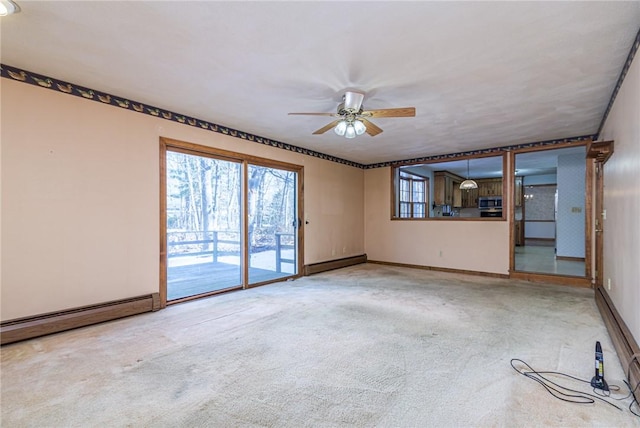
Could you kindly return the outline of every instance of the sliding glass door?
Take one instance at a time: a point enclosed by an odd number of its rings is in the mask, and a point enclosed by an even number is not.
[[[161,296],[164,303],[262,284],[298,275],[301,249],[300,219],[301,213],[300,199],[302,167],[165,139],[161,139],[161,186],[162,196],[161,218],[165,228],[161,232]]]
[[[296,172],[263,166],[248,165],[248,201],[249,257],[248,283],[253,284],[297,274],[297,238],[298,222],[296,205],[296,191],[297,185]]]
[[[242,241],[241,192],[241,163],[189,154],[170,151],[166,153],[166,191],[167,285],[167,300],[174,300],[215,291],[242,287],[242,268],[241,245]]]

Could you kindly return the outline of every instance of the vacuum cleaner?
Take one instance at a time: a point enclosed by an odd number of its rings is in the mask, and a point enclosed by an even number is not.
[[[595,375],[592,379],[590,383],[593,388],[599,389],[603,391],[609,391],[608,385],[604,378],[604,374],[603,355],[601,345],[599,341],[597,341],[595,347]]]

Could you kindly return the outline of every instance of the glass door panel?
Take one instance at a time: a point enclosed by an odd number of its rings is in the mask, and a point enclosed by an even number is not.
[[[238,288],[242,286],[242,254],[241,163],[175,152],[168,150],[166,154],[167,274],[167,301],[174,300],[225,289]]]
[[[249,263],[248,276],[248,283],[253,284],[290,276],[297,274],[297,238],[299,222],[297,215],[297,172],[249,164],[248,169],[248,240]]]

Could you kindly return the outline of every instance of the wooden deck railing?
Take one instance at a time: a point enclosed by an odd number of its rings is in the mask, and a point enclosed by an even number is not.
[[[295,234],[279,232],[275,233],[276,239],[276,272],[282,272],[282,263],[291,263],[296,266],[297,253],[295,250]],[[294,259],[282,258],[282,249],[293,249]],[[282,243],[282,237],[293,238],[290,243]]]
[[[167,244],[169,250],[168,257],[173,258],[173,257],[192,256],[205,255],[212,254],[214,263],[218,262],[219,248],[220,243],[236,244],[240,245],[240,239],[219,239],[219,233],[228,234],[237,234],[237,232],[217,231],[200,232],[194,231],[190,232],[171,232],[167,233],[167,238],[169,242]],[[170,249],[181,246],[192,245],[198,245],[201,244],[212,244],[212,250],[203,251],[189,251],[181,253],[171,253]],[[206,235],[204,234],[211,234],[211,239],[199,239],[183,241],[171,242],[170,235],[186,234],[190,233]]]
[[[218,257],[220,253],[219,244],[234,244],[240,246],[240,238],[232,239],[221,239],[221,236],[239,235],[239,232],[221,231],[209,231],[205,232],[199,231],[190,231],[188,232],[168,232],[167,235],[168,258],[189,256],[212,255],[214,264],[218,262]],[[276,246],[275,250],[276,262],[276,272],[282,272],[282,263],[291,263],[295,265],[297,261],[297,255],[295,249],[295,234],[289,233],[278,232],[274,234]],[[211,245],[210,249],[198,251],[188,251],[177,253],[171,251],[172,248],[179,247],[189,245],[206,245],[207,249]],[[210,235],[211,239],[196,239],[181,241],[171,241],[171,236],[194,234],[202,236]],[[294,259],[283,257],[282,251],[288,249],[293,249]]]

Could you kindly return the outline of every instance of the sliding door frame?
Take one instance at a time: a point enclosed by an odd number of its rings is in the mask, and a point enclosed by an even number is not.
[[[167,267],[168,263],[167,238],[167,172],[166,157],[168,151],[235,162],[242,164],[241,177],[241,196],[242,202],[241,211],[241,231],[242,235],[241,250],[241,256],[243,261],[242,280],[242,286],[233,289],[245,289],[268,284],[302,276],[304,268],[304,225],[302,220],[304,211],[304,166],[255,156],[181,141],[160,136],[159,164],[160,170],[159,238],[159,281],[160,307],[163,308],[170,304],[176,303],[225,292],[230,289],[214,291],[180,299],[167,303]],[[248,274],[249,266],[249,226],[247,221],[248,211],[248,167],[251,165],[281,169],[297,173],[296,186],[296,220],[297,226],[296,247],[296,274],[284,277],[248,285],[249,278]]]

